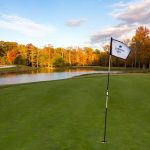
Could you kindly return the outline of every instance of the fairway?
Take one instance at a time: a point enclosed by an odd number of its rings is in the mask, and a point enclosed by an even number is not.
[[[128,75],[112,75],[110,78],[110,95],[108,109],[107,144],[100,143],[103,140],[105,104],[105,97],[107,78],[105,75],[89,76],[56,81],[49,81],[36,83],[7,86],[0,86],[0,150],[149,150],[150,146],[150,75],[138,74],[130,74]]]

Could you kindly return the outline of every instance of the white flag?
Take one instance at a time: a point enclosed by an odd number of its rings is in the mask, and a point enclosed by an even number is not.
[[[111,55],[124,59],[126,59],[128,56],[131,50],[130,49],[127,45],[117,40],[113,39],[110,40],[112,40],[111,43],[112,44],[111,47]]]

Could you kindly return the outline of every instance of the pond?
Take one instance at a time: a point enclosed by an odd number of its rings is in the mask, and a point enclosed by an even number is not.
[[[54,71],[46,69],[40,69],[40,70],[28,72],[26,73],[12,73],[0,75],[0,85],[15,84],[26,83],[42,81],[55,80],[65,79],[70,78],[81,75],[88,74],[98,73],[105,74],[108,72],[106,71],[98,71],[90,69],[73,69],[57,70]],[[114,71],[111,73],[118,73],[118,71]]]

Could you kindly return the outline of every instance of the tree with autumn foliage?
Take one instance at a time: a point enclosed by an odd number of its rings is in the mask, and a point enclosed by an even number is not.
[[[14,64],[14,61],[17,55],[17,54],[16,50],[12,49],[12,50],[7,52],[6,55],[6,57],[8,64]]]
[[[33,44],[29,43],[31,44],[27,44],[26,47],[26,53],[27,57],[26,60],[26,64],[29,66],[36,67],[37,65],[38,55],[38,51],[39,51],[37,47],[36,48]]]
[[[149,67],[150,69],[150,37],[149,33],[150,35],[150,30],[148,28],[141,26],[136,30],[136,34],[133,36],[131,45],[132,53],[132,54],[134,58],[134,66],[136,67],[138,66],[139,68],[144,67],[142,68]]]
[[[2,62],[6,64],[14,64],[14,61],[17,55],[18,51],[18,44],[15,42],[8,42],[0,41],[0,58],[1,62],[0,60],[1,64]]]

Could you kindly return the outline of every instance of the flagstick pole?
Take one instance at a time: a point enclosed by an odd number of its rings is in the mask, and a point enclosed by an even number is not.
[[[108,106],[109,92],[109,85],[110,73],[111,59],[111,55],[112,43],[112,39],[111,37],[110,48],[109,59],[109,63],[108,74],[107,87],[106,96],[106,100],[105,113],[105,120],[104,133],[103,141],[101,142],[106,143],[107,141],[106,140],[106,136],[107,122],[107,114]]]

